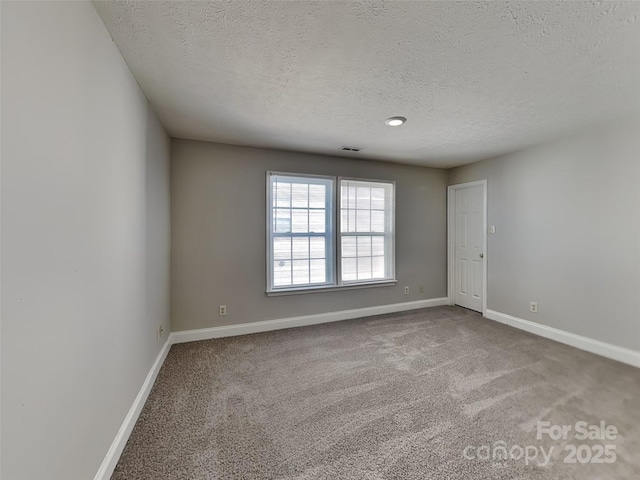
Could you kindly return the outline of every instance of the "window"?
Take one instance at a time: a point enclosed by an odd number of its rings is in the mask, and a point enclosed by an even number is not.
[[[389,183],[344,179],[340,181],[341,194],[340,199],[340,210],[341,276],[343,284],[358,283],[366,281],[392,279],[394,278],[393,254],[394,250],[393,241],[393,184]]]
[[[325,177],[313,177],[270,173],[269,180],[268,223],[270,227],[269,236],[269,290],[286,289],[335,284],[333,215],[334,179]]]
[[[299,291],[395,281],[394,262],[394,184],[389,182],[370,181],[330,177],[267,172],[267,266],[268,292]],[[336,182],[339,187],[336,194]]]

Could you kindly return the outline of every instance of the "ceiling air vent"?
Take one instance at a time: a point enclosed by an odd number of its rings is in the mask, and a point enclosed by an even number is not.
[[[362,150],[362,148],[356,147],[346,146],[344,146],[340,148],[341,151],[358,152]]]

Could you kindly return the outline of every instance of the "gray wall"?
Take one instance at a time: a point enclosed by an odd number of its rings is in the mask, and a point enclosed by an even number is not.
[[[627,121],[506,156],[476,163],[450,170],[449,184],[488,179],[488,224],[496,226],[496,234],[488,236],[488,308],[497,311],[616,345],[640,351],[640,120]],[[538,301],[539,313],[529,313],[529,301]]]
[[[176,331],[250,322],[446,296],[446,171],[376,162],[295,153],[183,140],[172,140],[171,176],[172,230],[171,280],[172,329]],[[396,275],[399,283],[395,286],[273,297],[266,297],[265,272],[265,174],[266,170],[396,180]],[[228,316],[218,317],[218,304],[227,304]],[[411,286],[411,295],[403,295],[403,285]],[[425,285],[424,293],[419,293],[418,285]]]
[[[93,478],[169,332],[169,138],[152,111],[91,4],[84,2],[1,2],[2,65],[2,176],[1,180],[2,220],[2,334],[1,338],[2,412],[2,479],[86,480]],[[158,342],[155,335],[157,324],[165,325],[165,338]]]

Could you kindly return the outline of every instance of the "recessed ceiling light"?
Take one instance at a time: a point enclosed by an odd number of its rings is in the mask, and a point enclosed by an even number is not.
[[[407,119],[404,117],[399,116],[395,116],[389,118],[385,121],[386,125],[394,127],[399,126],[405,123]]]

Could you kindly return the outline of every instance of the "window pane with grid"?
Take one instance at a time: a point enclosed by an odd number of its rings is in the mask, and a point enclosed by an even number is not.
[[[394,278],[393,253],[393,223],[394,207],[393,202],[394,192],[392,183],[376,182],[342,179],[340,185],[340,227],[341,279],[345,284],[388,279]]]
[[[331,228],[332,220],[331,208],[333,195],[333,180],[329,178],[269,174],[269,211],[270,221],[269,255],[271,259],[269,277],[270,281],[269,290],[281,288],[293,288],[333,283],[333,237]]]

